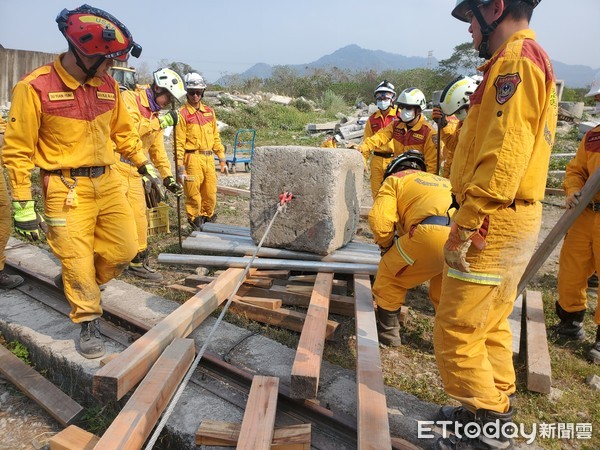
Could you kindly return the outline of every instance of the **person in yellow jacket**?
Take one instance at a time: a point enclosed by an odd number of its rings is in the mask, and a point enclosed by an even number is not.
[[[375,243],[379,245],[383,255],[379,264],[373,287],[373,292],[377,306],[377,318],[379,342],[391,346],[401,346],[399,318],[400,308],[405,302],[407,291],[429,280],[429,295],[435,307],[437,307],[441,290],[442,271],[444,266],[443,246],[448,237],[450,221],[449,211],[452,201],[449,181],[439,176],[425,172],[426,168],[422,154],[416,150],[410,150],[393,159],[385,170],[383,182],[368,216],[369,224],[374,236]]]
[[[558,279],[558,289],[559,299],[556,305],[556,313],[560,320],[556,330],[559,335],[568,339],[581,340],[585,339],[583,325],[587,304],[587,279],[595,271],[600,273],[600,192],[575,221],[567,233],[560,253]],[[600,124],[585,134],[572,161],[567,166],[563,186],[565,190],[567,209],[578,205],[581,190],[588,179],[600,166]],[[594,318],[597,328],[595,342],[589,353],[590,360],[600,365],[600,306],[596,306]]]
[[[218,156],[221,173],[229,174],[225,158],[225,149],[221,142],[214,110],[203,104],[202,100],[206,87],[204,80],[197,72],[187,73],[184,79],[187,95],[187,103],[179,110],[181,118],[176,128],[177,162],[178,179],[183,183],[186,198],[185,205],[188,221],[193,229],[199,229],[204,222],[215,222],[216,216],[214,212],[216,205],[217,179],[215,168],[214,155]]]
[[[4,173],[0,173],[0,178],[0,289],[12,289],[23,283],[24,279],[18,275],[11,275],[5,272],[4,269],[6,259],[4,251],[9,239],[11,232],[11,205],[5,180]],[[2,148],[6,126],[6,122],[2,116],[0,116],[0,149]]]
[[[397,110],[393,103],[396,97],[396,93],[394,85],[385,79],[374,89],[374,96],[378,110],[369,117],[365,125],[364,134],[364,139],[370,138],[379,131],[393,122],[397,114]],[[362,154],[367,159],[370,157],[370,184],[373,200],[375,198],[383,180],[384,172],[394,156],[394,152],[393,142],[392,140],[381,146],[370,151],[371,155]]]
[[[126,90],[121,93],[124,101],[142,141],[144,153],[153,163],[163,180],[164,186],[176,196],[182,196],[183,188],[175,179],[172,174],[171,167],[164,145],[164,128],[176,124],[178,117],[177,111],[169,111],[163,115],[159,116],[159,111],[166,108],[175,101],[180,102],[185,98],[185,91],[182,79],[176,72],[168,68],[161,68],[153,73],[153,84],[147,88],[136,91]],[[147,208],[157,207],[160,199],[153,199],[146,195],[148,186],[142,183],[142,178],[132,162],[121,155],[117,155],[116,170],[121,174],[124,192],[134,213],[138,242],[138,253],[130,263],[128,269],[128,273],[141,278],[153,281],[161,281],[163,278],[161,274],[149,266],[149,256],[147,236],[148,225],[146,212]]]
[[[337,144],[339,143],[341,138],[338,134],[335,134],[325,139],[320,146],[322,148],[337,148]]]
[[[425,95],[418,88],[407,88],[398,96],[397,105],[397,120],[393,121],[374,135],[366,139],[356,148],[368,159],[372,150],[391,144],[395,157],[410,149],[418,150],[423,153],[428,173],[436,173],[437,157],[436,132],[422,113],[426,106]]]
[[[62,265],[62,280],[65,295],[71,306],[70,319],[81,324],[79,351],[85,358],[97,358],[104,354],[104,346],[99,329],[99,318],[102,314],[99,285],[119,275],[127,266],[138,250],[134,218],[121,186],[121,176],[111,168],[115,161],[113,141],[118,153],[130,160],[158,191],[162,188],[160,177],[141,149],[141,142],[121,97],[117,83],[107,72],[115,59],[126,60],[129,53],[137,57],[141,52],[127,28],[111,15],[99,9],[84,5],[74,10],[63,9],[55,21],[68,42],[69,50],[58,56],[53,63],[39,67],[19,81],[14,88],[3,150],[2,161],[8,172],[12,197],[14,229],[17,233],[29,239],[40,240],[42,219],[36,211],[31,190],[31,170],[39,166],[48,243]]]
[[[449,178],[453,157],[460,133],[461,128],[468,111],[469,105],[469,97],[475,90],[480,80],[474,77],[460,76],[450,82],[443,90],[440,99],[440,105],[432,107],[432,119],[439,123],[440,131],[437,135],[443,144],[444,150],[442,176]]]
[[[514,414],[509,398],[515,391],[515,375],[512,356],[512,338],[507,318],[512,311],[518,283],[535,249],[540,225],[550,151],[554,143],[558,105],[554,75],[550,58],[535,40],[535,32],[529,28],[529,20],[539,0],[459,0],[451,15],[468,23],[474,46],[487,61],[478,69],[483,72],[482,82],[470,97],[470,108],[461,130],[450,173],[450,182],[458,206],[444,250],[447,267],[443,271],[442,291],[434,326],[434,350],[437,363],[446,393],[461,403],[460,407],[443,407],[439,413],[439,419],[463,423],[476,421],[485,427],[511,426]],[[496,437],[486,434],[471,438],[440,438],[436,448],[509,448],[511,438],[500,432]]]

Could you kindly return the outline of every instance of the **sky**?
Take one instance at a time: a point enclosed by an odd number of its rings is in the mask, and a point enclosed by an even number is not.
[[[450,14],[456,0],[402,0],[388,2],[388,11],[382,5],[375,7],[367,0],[306,0],[293,2],[277,0],[214,0],[209,2],[197,0],[161,1],[151,0],[89,0],[90,5],[106,10],[126,25],[143,50],[141,59],[130,58],[130,65],[138,67],[144,62],[150,72],[158,68],[160,60],[183,62],[202,73],[209,83],[216,81],[220,76],[242,72],[257,63],[277,65],[310,63],[347,45],[354,44],[366,49],[384,51],[401,55],[427,57],[430,51],[438,61],[450,57],[455,46],[471,40],[467,25],[453,18]],[[538,40],[553,60],[568,64],[600,68],[600,0],[543,0],[534,12],[531,26],[536,32]],[[66,0],[0,0],[0,44],[6,48],[58,53],[66,50],[66,41],[57,28],[54,17],[64,8],[73,9],[81,4]]]

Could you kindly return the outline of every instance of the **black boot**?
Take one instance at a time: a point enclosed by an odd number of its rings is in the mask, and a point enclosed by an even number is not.
[[[139,252],[136,256],[131,262],[128,269],[129,273],[138,277],[144,279],[152,281],[159,282],[163,280],[163,275],[153,269],[149,265],[149,252],[147,248],[145,251]]]
[[[595,342],[588,354],[588,355],[592,361],[596,364],[600,364],[600,324],[597,328],[596,337]]]
[[[598,275],[597,273],[593,273],[588,279],[587,282],[587,286],[590,288],[595,288],[599,287],[599,280]]]
[[[11,275],[7,273],[3,270],[0,270],[0,289],[12,289],[22,284],[24,280],[21,276],[17,275]]]
[[[457,433],[446,437],[439,438],[433,447],[438,450],[452,450],[459,449],[466,450],[477,449],[479,450],[512,449],[513,447],[511,438],[502,434],[502,429],[504,425],[513,422],[514,411],[512,408],[506,413],[500,413],[493,411],[482,409],[476,411],[475,414],[470,413],[473,419],[469,421],[467,416],[463,417],[464,421],[459,422],[463,425],[470,422],[476,422],[482,431],[482,433],[475,437],[466,437],[463,427],[450,428],[458,431]],[[507,429],[512,432],[511,426]]]
[[[556,327],[556,332],[562,337],[568,339],[572,339],[581,341],[585,339],[585,332],[583,329],[583,322],[586,310],[572,312],[568,312],[563,309],[557,301],[556,304],[556,313],[560,320],[560,322]]]
[[[94,319],[94,320],[81,323],[80,340],[79,342],[80,352],[85,358],[92,359],[99,358],[105,354],[105,347],[100,332],[99,319]]]
[[[377,306],[376,313],[379,342],[382,344],[393,347],[397,347],[401,346],[400,328],[399,317],[400,309],[393,311],[389,311]]]

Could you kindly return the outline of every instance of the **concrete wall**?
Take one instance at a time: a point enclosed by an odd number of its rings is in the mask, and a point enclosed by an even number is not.
[[[27,74],[38,67],[51,62],[55,59],[56,54],[38,52],[32,51],[8,49],[0,48],[0,108],[7,107],[7,103],[10,102],[14,85]]]

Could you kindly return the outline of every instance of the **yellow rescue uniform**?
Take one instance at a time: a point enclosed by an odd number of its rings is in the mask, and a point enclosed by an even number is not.
[[[146,157],[150,159],[163,179],[172,175],[171,167],[166,152],[164,144],[164,130],[159,127],[158,113],[151,110],[146,89],[122,92],[123,100],[137,130],[142,142],[142,149]],[[134,214],[138,243],[138,253],[144,251],[147,247],[147,230],[148,226],[146,212],[147,207],[141,176],[131,161],[117,154],[116,170],[122,177],[122,187]]]
[[[560,255],[559,264],[558,282],[559,304],[566,312],[575,312],[587,310],[587,279],[595,271],[600,273],[600,193],[596,193],[593,201],[579,216],[569,230],[564,240]],[[579,145],[576,155],[566,168],[565,178],[563,184],[567,196],[580,191],[591,174],[600,168],[600,125],[586,133]],[[594,320],[596,324],[600,326],[600,307],[596,306]]]
[[[377,305],[388,311],[396,311],[404,304],[407,290],[429,280],[429,295],[436,308],[439,301],[444,263],[443,247],[448,237],[450,220],[449,209],[452,202],[450,184],[447,179],[417,170],[405,170],[392,175],[385,179],[376,197],[368,219],[376,243],[383,248],[391,247],[381,259],[373,287],[373,292]]]
[[[71,305],[71,318],[74,322],[89,321],[101,316],[99,284],[105,283],[122,272],[137,252],[137,240],[133,215],[121,188],[121,177],[110,167],[115,163],[114,142],[119,153],[139,167],[146,163],[147,159],[141,151],[141,143],[120,95],[117,83],[108,75],[101,78],[95,77],[81,85],[62,67],[60,54],[54,63],[40,67],[18,82],[14,89],[2,157],[3,163],[8,171],[13,200],[24,201],[32,199],[30,175],[35,166],[39,167],[45,209],[44,214],[48,229],[47,238],[52,251],[61,261],[65,294]]]
[[[445,178],[449,178],[452,163],[456,146],[457,145],[463,121],[449,121],[440,134],[440,138],[442,143],[443,159],[443,163],[442,174]]]
[[[365,158],[369,156],[371,151],[391,143],[393,148],[393,156],[397,156],[411,149],[417,150],[423,153],[428,173],[436,173],[437,157],[436,131],[427,121],[422,113],[417,122],[412,128],[408,128],[406,124],[399,120],[395,120],[371,137],[364,140],[359,149]]]
[[[372,193],[372,197],[374,200],[382,183],[385,170],[393,158],[394,154],[393,142],[389,141],[388,143],[383,145],[379,148],[376,148],[371,151],[370,170],[370,185]],[[384,112],[379,110],[371,115],[365,124],[364,139],[370,138],[379,131],[393,122],[397,114],[397,107],[390,107]]]
[[[459,207],[453,218],[459,227],[471,229],[487,228],[486,246],[482,251],[471,245],[466,256],[471,272],[461,272],[446,266],[443,273],[442,292],[434,327],[434,341],[435,355],[446,392],[471,411],[486,409],[502,413],[509,411],[509,395],[515,391],[515,375],[512,360],[512,338],[507,318],[512,311],[518,282],[535,248],[541,221],[541,201],[544,195],[550,150],[554,142],[557,117],[557,99],[554,75],[549,57],[535,41],[534,31],[527,29],[513,34],[479,70],[483,71],[483,81],[470,97],[470,108],[461,130],[450,173],[451,186]]]
[[[0,272],[4,269],[6,259],[4,251],[9,239],[11,231],[11,205],[7,189],[6,182],[3,171],[0,177]],[[2,148],[6,123],[2,117],[0,117],[0,149]]]
[[[221,142],[213,109],[201,103],[198,108],[194,108],[188,102],[180,109],[181,119],[177,126],[177,166],[185,166],[186,176],[183,184],[186,198],[185,204],[188,220],[192,221],[197,217],[212,218],[216,204],[217,178],[215,170],[214,155],[218,157],[220,161],[225,161],[225,154],[224,147]]]

